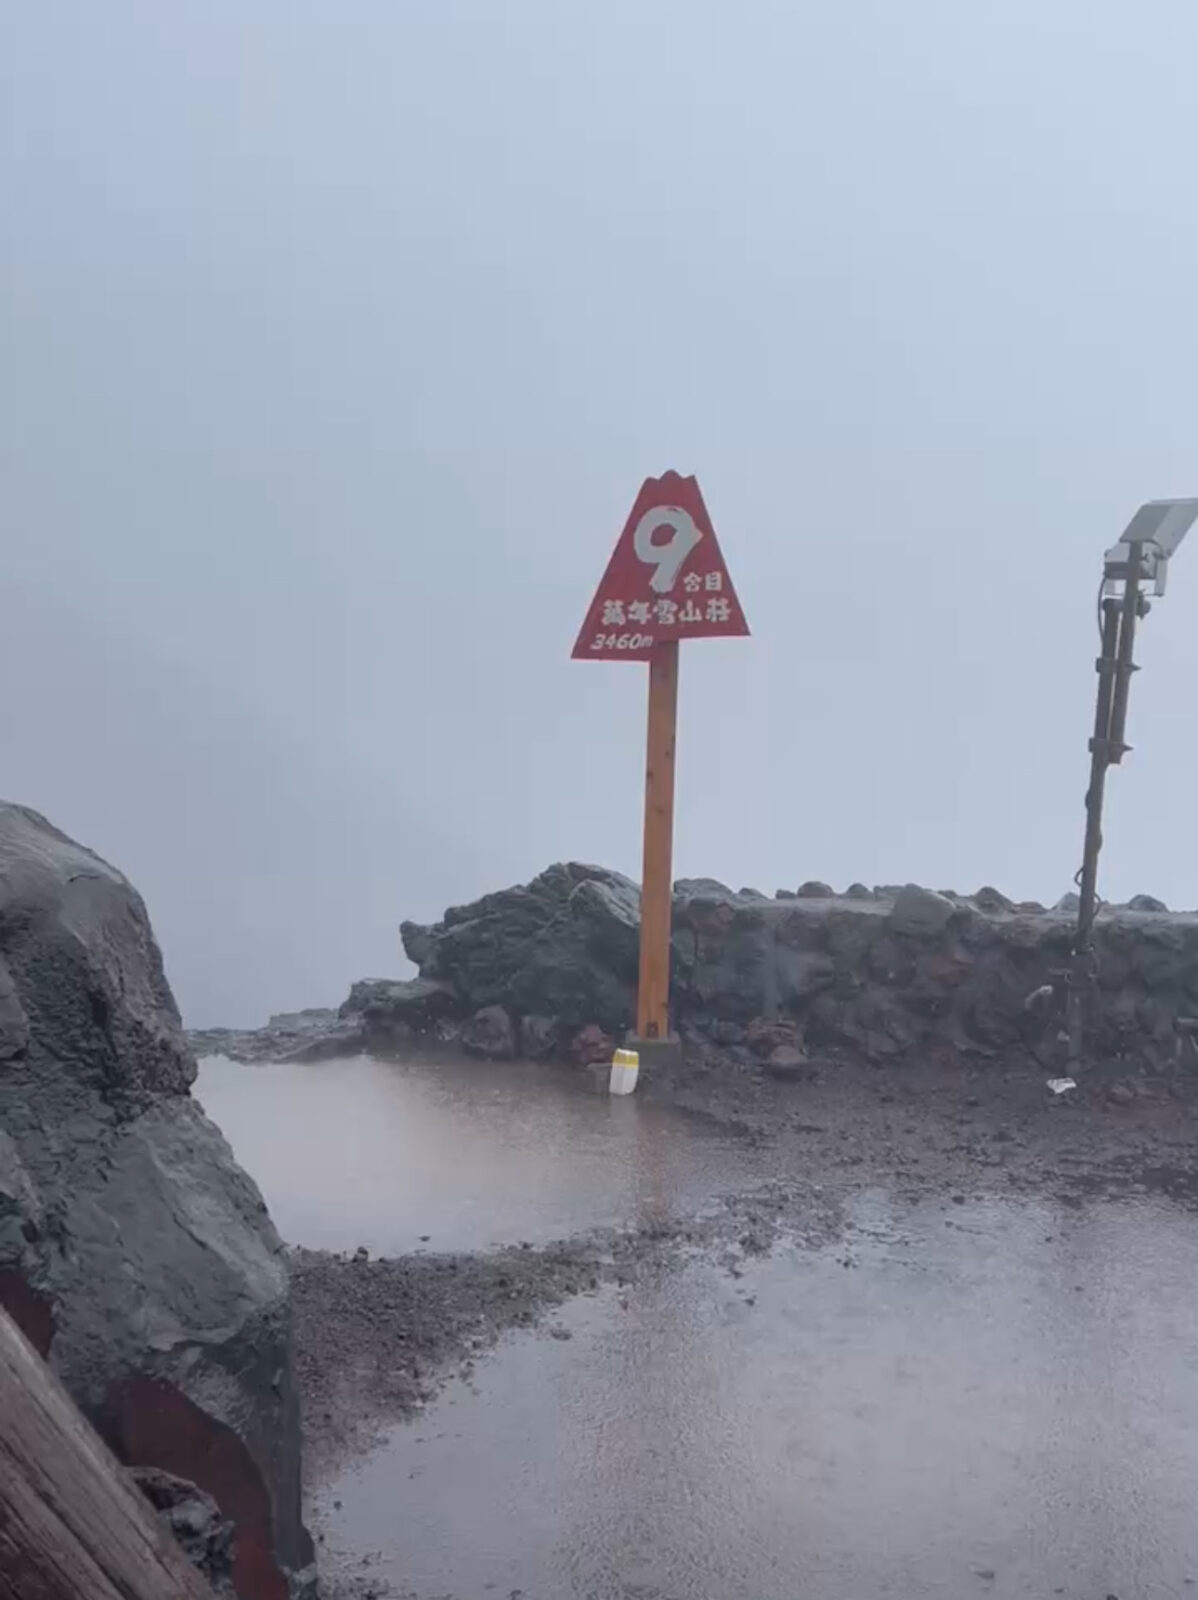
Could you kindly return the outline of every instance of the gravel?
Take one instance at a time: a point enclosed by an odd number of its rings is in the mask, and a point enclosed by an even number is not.
[[[417,1254],[387,1259],[296,1250],[291,1258],[296,1366],[304,1410],[305,1478],[310,1493],[393,1424],[417,1413],[456,1375],[467,1379],[503,1335],[536,1327],[562,1337],[551,1313],[568,1300],[613,1286],[632,1289],[649,1274],[672,1273],[699,1254],[739,1277],[744,1259],[768,1252],[781,1236],[819,1246],[841,1237],[845,1203],[866,1187],[883,1186],[896,1198],[915,1202],[936,1195],[957,1206],[986,1194],[1008,1197],[1046,1195],[1073,1206],[1095,1195],[1158,1193],[1198,1209],[1198,1161],[1190,1133],[1198,1087],[1189,1078],[1124,1075],[1134,1092],[1111,1102],[1110,1080],[1086,1079],[1068,1097],[1050,1097],[1041,1074],[1022,1067],[940,1065],[921,1070],[822,1066],[811,1081],[783,1084],[749,1068],[706,1058],[677,1080],[648,1080],[644,1093],[704,1114],[776,1156],[776,1177],[766,1184],[714,1200],[695,1215],[631,1229],[597,1231],[538,1248],[516,1241],[508,1248],[471,1254]],[[384,1594],[365,1559],[362,1572],[327,1574],[324,1592],[332,1600],[371,1600]]]

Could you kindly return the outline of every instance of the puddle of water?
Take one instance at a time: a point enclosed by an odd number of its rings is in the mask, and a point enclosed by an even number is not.
[[[613,1098],[586,1092],[578,1079],[537,1064],[448,1061],[384,1062],[365,1057],[303,1064],[244,1065],[216,1057],[202,1060],[195,1092],[208,1115],[222,1128],[238,1159],[259,1183],[278,1229],[290,1243],[342,1251],[364,1245],[374,1254],[395,1254],[422,1248],[459,1251],[524,1240],[540,1243],[597,1226],[662,1220],[695,1208],[714,1195],[770,1176],[768,1155],[704,1120],[630,1097]]]
[[[1198,1237],[1188,1213],[1146,1205],[922,1205],[895,1213],[877,1192],[862,1197],[849,1243],[823,1252],[782,1249],[735,1280],[697,1263],[627,1296],[577,1302],[564,1313],[575,1338],[513,1337],[478,1371],[476,1395],[459,1385],[321,1495],[317,1513],[331,1552],[379,1554],[369,1570],[420,1600],[503,1600],[517,1590],[525,1600],[856,1600],[1048,1595],[1149,1600],[1198,1592],[1185,1581],[1198,1575],[1198,1328],[1192,1287],[1198,1275]]]

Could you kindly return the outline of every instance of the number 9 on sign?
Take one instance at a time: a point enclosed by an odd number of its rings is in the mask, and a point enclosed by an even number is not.
[[[687,510],[674,506],[657,506],[645,513],[638,523],[634,533],[633,546],[638,559],[656,569],[650,579],[650,586],[656,593],[669,593],[674,586],[683,562],[701,540],[702,535]],[[670,529],[673,536],[664,542],[655,542],[653,535],[663,529]]]

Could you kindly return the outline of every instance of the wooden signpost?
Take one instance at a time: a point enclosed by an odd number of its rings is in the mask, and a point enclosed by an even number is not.
[[[680,642],[690,638],[748,636],[749,630],[695,478],[670,472],[644,483],[585,618],[573,651],[574,660],[648,661],[649,685],[640,951],[636,1047],[643,1052],[675,1045],[669,1022],[670,946],[676,723]]]

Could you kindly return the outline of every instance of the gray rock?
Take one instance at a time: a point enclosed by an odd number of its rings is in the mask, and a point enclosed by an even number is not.
[[[467,1022],[461,1033],[461,1045],[469,1053],[493,1060],[513,1059],[516,1054],[516,1032],[510,1014],[501,1006],[494,1005],[481,1008]]]
[[[22,1054],[28,1044],[28,1021],[14,982],[4,962],[0,958],[0,1062]]]
[[[419,977],[411,980],[362,980],[352,985],[349,996],[340,1009],[341,1019],[360,1021],[371,1034],[396,1029],[426,1032],[440,1021],[462,1015],[464,1008],[457,990],[450,984],[434,979]]]
[[[156,1511],[189,1560],[205,1577],[219,1600],[237,1600],[233,1584],[233,1543],[236,1530],[234,1522],[222,1516],[214,1500],[192,1483],[155,1468],[134,1467],[129,1475]]]
[[[1080,907],[1080,897],[1076,892],[1070,891],[1063,895],[1054,906],[1054,911],[1064,914],[1075,915]]]
[[[343,1019],[331,1009],[312,1009],[294,1013],[282,1013],[272,1016],[265,1027],[255,1030],[208,1029],[187,1031],[186,1040],[195,1057],[223,1056],[233,1060],[249,1062],[272,1061],[311,1061],[355,1055],[365,1049],[367,1041],[360,1017],[348,1015]]]
[[[370,1042],[368,1031],[358,1023],[348,1019],[336,1023],[324,1031],[315,1030],[288,1036],[271,1053],[271,1058],[289,1062],[310,1062],[355,1056],[366,1050]]]
[[[569,1030],[595,1021],[608,1031],[621,1032],[632,1022],[639,947],[639,889],[622,875],[576,862],[553,866],[528,885],[506,890],[447,912],[442,922],[424,930],[416,942],[406,941],[409,954],[421,953],[421,980],[439,983],[465,1012],[501,1004],[515,1015],[553,1016]]]
[[[611,1062],[616,1045],[614,1039],[595,1024],[589,1024],[577,1031],[571,1041],[570,1048],[571,1058],[580,1066],[600,1065]]]
[[[790,1019],[757,1017],[751,1021],[745,1031],[745,1041],[760,1058],[768,1058],[776,1048],[799,1048],[801,1041],[798,1024]]]
[[[714,1043],[726,1047],[737,1046],[745,1043],[746,1037],[746,1029],[737,1023],[726,1019],[717,1019],[711,1022],[709,1029],[710,1036]]]
[[[945,896],[909,883],[900,892],[896,898],[888,919],[891,927],[895,932],[920,936],[936,935],[942,929],[957,909]]]
[[[691,900],[674,904],[673,997],[678,1016],[700,1013],[744,1024],[756,1016],[797,1008],[833,981],[834,964],[830,954],[819,946],[826,935],[812,932],[808,924],[830,922],[832,912],[796,900],[779,902],[726,902]]]
[[[0,1069],[0,1297],[122,1460],[184,1476],[222,1504],[239,1507],[236,1563],[242,1600],[264,1600],[310,1569],[312,1550],[300,1514],[300,1434],[289,1344],[287,1260],[259,1193],[188,1092],[195,1072],[142,901],[119,873],[26,808],[0,803],[0,958],[10,978],[8,1015],[26,1018],[25,1039]]]
[[[700,899],[721,900],[735,900],[737,897],[734,891],[717,880],[706,878],[680,879],[673,884],[673,897],[678,900]]]
[[[845,892],[845,898],[852,900],[869,900],[874,898],[874,891],[864,884],[859,882],[853,882]]]
[[[775,891],[774,898],[777,901],[793,900],[799,898],[794,890],[780,888]]]
[[[520,1025],[520,1047],[522,1055],[528,1060],[537,1061],[549,1059],[556,1054],[560,1045],[560,1030],[556,1020],[542,1016],[532,1015],[523,1018]]]
[[[337,1012],[329,1008],[319,1008],[313,1007],[294,1012],[275,1013],[268,1018],[267,1028],[296,1035],[321,1032],[336,1025],[338,1018]]]
[[[835,898],[835,891],[830,885],[816,880],[809,880],[800,885],[797,892],[797,899],[828,899]]]
[[[1128,903],[1128,909],[1135,912],[1150,913],[1168,913],[1168,907],[1164,902],[1150,895],[1142,894],[1136,894]]]
[[[425,964],[431,955],[433,940],[433,929],[427,926],[405,920],[400,926],[401,944],[408,959],[419,968]]]
[[[769,1076],[782,1080],[794,1080],[808,1073],[811,1066],[803,1052],[794,1045],[781,1044],[772,1049],[766,1061],[766,1071]]]
[[[994,887],[988,885],[979,889],[972,897],[974,904],[982,911],[991,914],[1006,912],[1012,908],[1012,901]]]
[[[0,1258],[16,1259],[21,1255],[23,1238],[37,1238],[43,1225],[44,1216],[40,1200],[12,1137],[0,1126]]]

